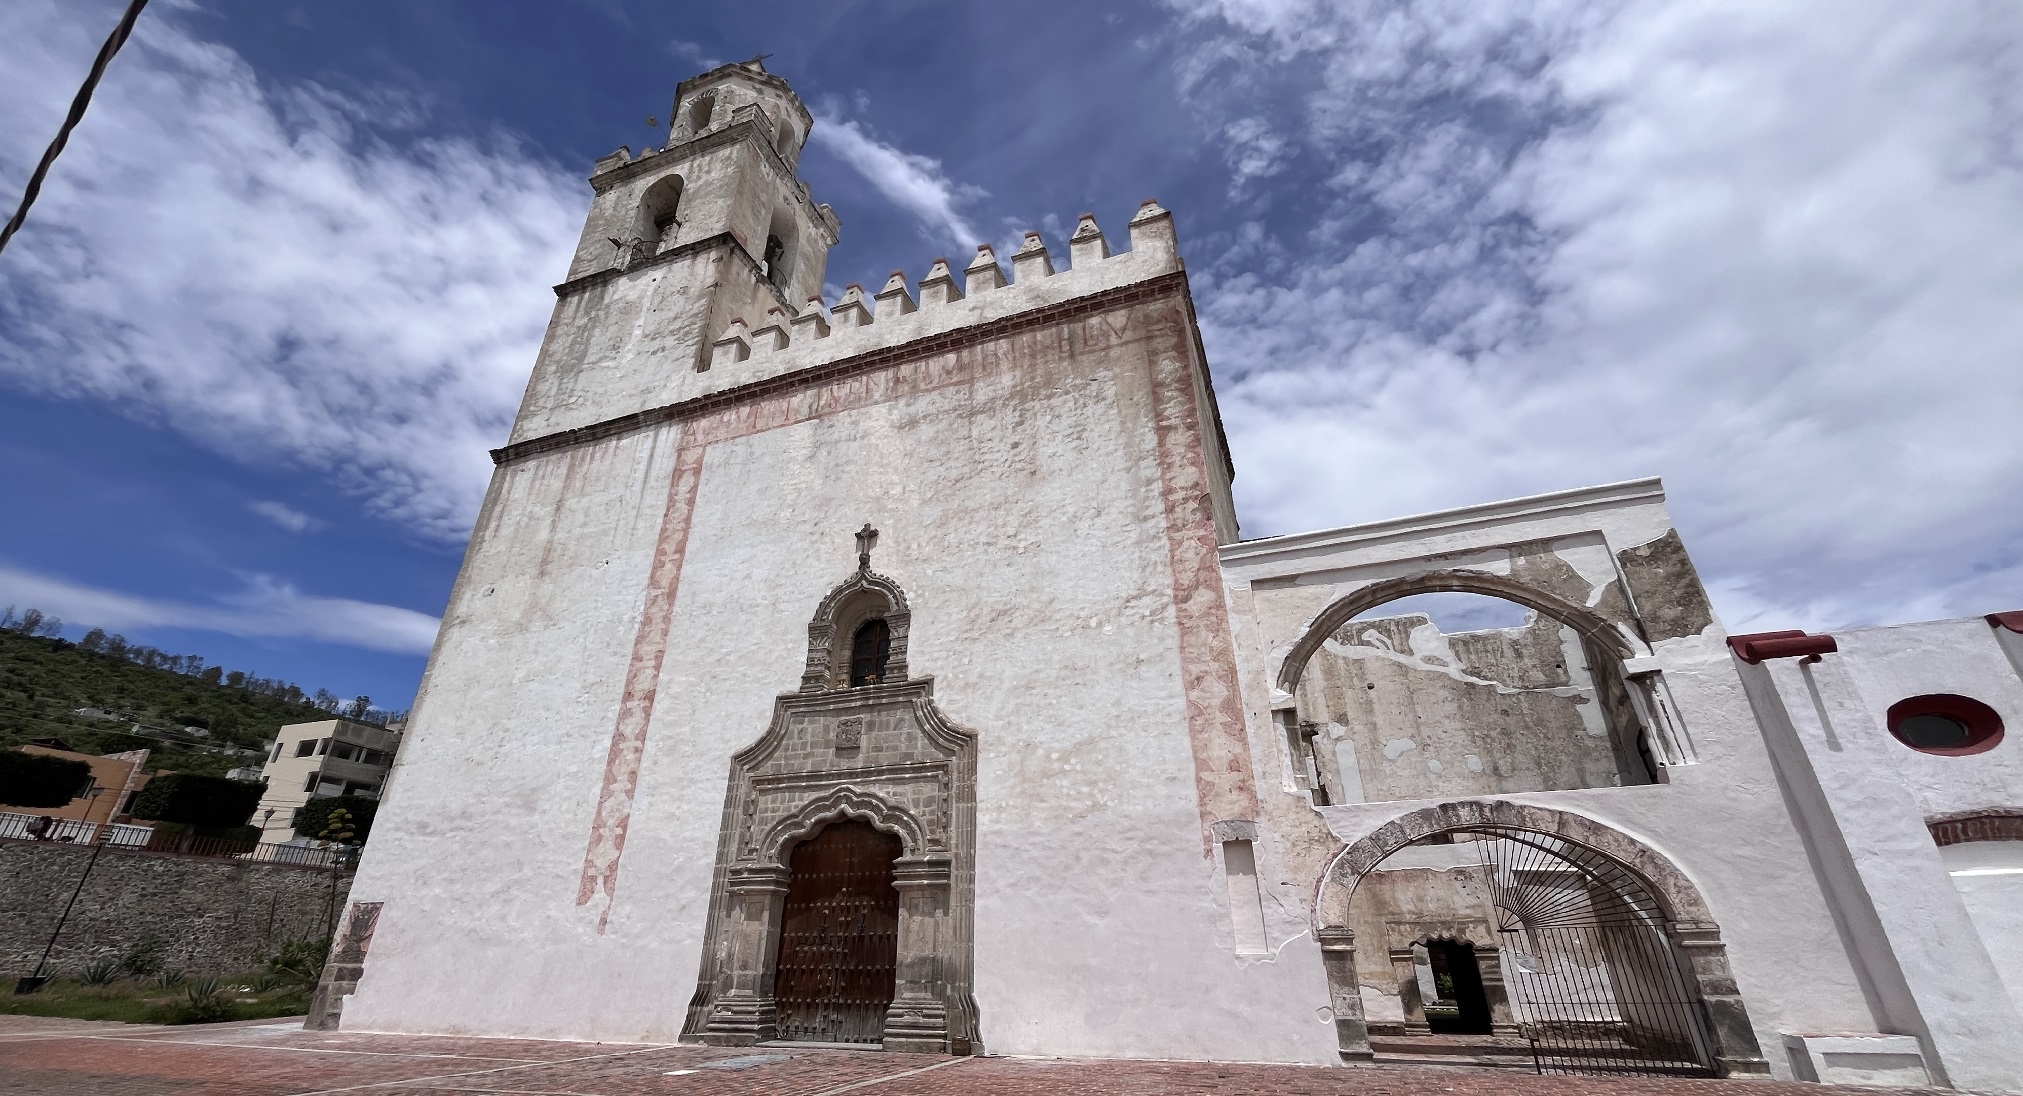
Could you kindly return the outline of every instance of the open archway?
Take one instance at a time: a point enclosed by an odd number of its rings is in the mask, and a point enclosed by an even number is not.
[[[1400,1016],[1379,1019],[1405,1034],[1428,1027],[1410,950],[1418,938],[1469,940],[1497,993],[1509,992],[1509,1030],[1550,1053],[1560,1071],[1755,1074],[1768,1072],[1732,977],[1720,933],[1697,886],[1668,858],[1625,834],[1582,815],[1499,801],[1447,803],[1406,813],[1344,848],[1328,866],[1315,909],[1343,1058],[1367,1061],[1372,1055],[1365,989],[1381,1004],[1386,986],[1399,998]],[[1357,909],[1356,895],[1369,882],[1367,897],[1402,888],[1385,876],[1388,861],[1413,889],[1418,906],[1399,917],[1395,909]],[[1494,939],[1491,952],[1476,937]]]
[[[1651,745],[1649,704],[1624,672],[1623,661],[1637,650],[1621,629],[1592,610],[1504,576],[1471,571],[1435,571],[1374,583],[1338,599],[1312,621],[1285,657],[1278,678],[1294,703],[1278,713],[1294,763],[1295,782],[1309,788],[1317,805],[1415,800],[1655,783],[1667,754]],[[1489,610],[1429,615],[1427,603]]]

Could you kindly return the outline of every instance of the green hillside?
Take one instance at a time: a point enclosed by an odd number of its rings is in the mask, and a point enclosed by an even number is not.
[[[261,764],[261,758],[231,749],[261,750],[281,725],[330,718],[340,702],[321,690],[312,700],[298,686],[203,666],[199,657],[170,655],[145,647],[110,646],[96,628],[87,639],[95,652],[58,637],[27,634],[17,629],[0,629],[0,748],[53,737],[82,752],[99,754],[143,748],[153,750],[148,767],[217,775],[237,766]],[[368,721],[385,722],[387,712],[361,712]],[[103,712],[99,719],[76,713],[82,707]],[[133,723],[143,724],[141,734],[132,733]]]

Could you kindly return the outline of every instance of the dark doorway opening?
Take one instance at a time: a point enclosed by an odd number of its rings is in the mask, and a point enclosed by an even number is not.
[[[1428,1007],[1425,1012],[1431,1032],[1443,1034],[1489,1034],[1492,1030],[1490,1007],[1483,985],[1480,967],[1474,946],[1470,942],[1432,941],[1426,947],[1436,986],[1440,989],[1442,1001],[1452,1003],[1452,1008]]]
[[[790,1041],[881,1043],[886,1015],[894,995],[898,917],[897,891],[893,886],[893,864],[903,850],[900,840],[861,821],[834,822],[794,848],[790,862],[790,881],[782,915],[775,986],[778,1038]]]

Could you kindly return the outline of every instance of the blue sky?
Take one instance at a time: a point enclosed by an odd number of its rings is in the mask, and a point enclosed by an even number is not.
[[[1665,476],[1675,516],[1730,628],[1835,627],[2023,607],[2023,170],[2023,8],[1968,2],[1561,3],[1550,0],[1169,0],[1140,3],[645,4],[624,2],[155,0],[0,268],[0,597],[211,661],[399,708],[411,697],[496,445],[503,439],[585,206],[587,165],[618,144],[645,145],[682,77],[763,50],[819,117],[801,173],[844,222],[828,280],[868,282],[1037,227],[1054,238],[1085,208],[1116,229],[1146,196],[1175,210],[1235,457],[1245,535],[1272,535],[1651,474]],[[15,0],[0,10],[0,188],[10,203],[119,8],[108,0]]]

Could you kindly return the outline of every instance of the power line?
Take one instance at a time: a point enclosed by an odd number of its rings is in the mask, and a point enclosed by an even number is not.
[[[22,225],[54,161],[66,145],[71,133],[81,120],[95,90],[112,58],[126,41],[147,0],[131,0],[122,19],[103,45],[56,135],[29,179],[20,205],[0,233],[0,250],[4,250],[5,245]]]

